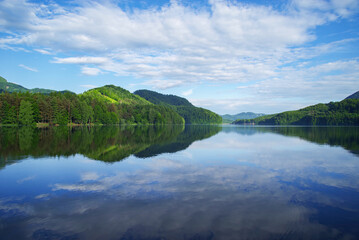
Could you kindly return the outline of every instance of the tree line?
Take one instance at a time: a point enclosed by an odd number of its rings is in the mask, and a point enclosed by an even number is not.
[[[179,114],[167,107],[150,104],[146,105],[132,104],[111,103],[99,98],[95,98],[85,94],[79,95],[69,92],[53,92],[49,94],[31,93],[27,92],[23,93],[12,93],[4,92],[0,94],[0,124],[5,125],[33,125],[37,123],[42,123],[50,125],[87,124],[154,124],[158,125],[165,124],[183,124],[184,120]]]
[[[277,114],[268,115],[260,117],[253,119],[239,119],[233,122],[233,124],[246,124],[269,125],[359,125],[359,99],[346,99],[339,102],[331,102],[327,104],[319,104],[311,106],[295,111],[289,111]]]

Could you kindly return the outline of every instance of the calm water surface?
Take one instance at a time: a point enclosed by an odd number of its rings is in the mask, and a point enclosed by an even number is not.
[[[70,129],[66,128],[43,129],[19,128],[0,128],[0,239],[359,239],[359,127],[325,127],[319,128],[295,127],[167,126],[163,127],[129,127],[119,128],[103,127]]]

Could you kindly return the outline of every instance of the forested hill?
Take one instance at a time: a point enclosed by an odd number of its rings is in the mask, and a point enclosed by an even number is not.
[[[319,104],[311,106],[295,111],[289,111],[277,114],[268,115],[249,120],[244,120],[240,119],[233,122],[233,124],[247,124],[270,125],[359,125],[359,99],[346,99],[339,102],[331,102],[327,104]]]
[[[222,123],[222,117],[211,111],[206,109],[193,106],[187,99],[173,95],[166,95],[158,93],[153,91],[145,90],[138,90],[133,93],[145,99],[154,104],[169,107],[171,108],[184,118],[185,123],[192,124],[218,124]]]
[[[158,93],[154,91],[146,90],[138,90],[133,93],[135,94],[142,97],[143,98],[154,104],[163,105],[179,106],[183,106],[194,107],[187,99],[173,95],[167,95]]]
[[[52,92],[55,92],[55,90],[43,89],[40,88],[28,89],[20,85],[13,83],[9,82],[4,78],[0,76],[0,93],[5,91],[10,93],[13,92],[24,92],[37,93],[48,94]]]
[[[82,94],[84,96],[92,99],[96,99],[100,101],[111,103],[129,104],[140,105],[146,105],[153,104],[151,103],[145,99],[137,95],[131,93],[127,90],[113,85],[107,85],[102,87],[92,89],[87,91]]]
[[[355,92],[355,93],[351,95],[344,99],[359,99],[359,91]]]
[[[169,124],[184,124],[184,120],[179,114],[169,107],[155,105],[140,97],[131,93],[124,89],[111,85],[93,89],[79,95],[69,92],[52,92],[48,94],[15,92],[11,93],[7,92],[0,94],[0,125],[33,125],[37,123],[48,125],[87,124],[154,124],[158,125]]]

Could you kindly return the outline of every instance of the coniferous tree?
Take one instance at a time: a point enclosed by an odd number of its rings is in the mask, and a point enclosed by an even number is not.
[[[33,125],[34,123],[34,119],[32,106],[30,102],[25,100],[22,100],[20,104],[19,115],[19,121],[20,125]]]

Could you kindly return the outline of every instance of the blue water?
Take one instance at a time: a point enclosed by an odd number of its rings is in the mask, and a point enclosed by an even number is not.
[[[345,136],[338,136],[337,142],[352,145],[325,143],[308,138],[279,133],[273,130],[260,130],[237,127],[223,127],[217,134],[191,142],[188,147],[175,152],[164,151],[150,157],[140,158],[132,154],[120,161],[102,162],[78,153],[67,156],[31,156],[6,164],[0,171],[0,239],[359,239],[359,157],[355,147],[358,143],[349,142]]]

